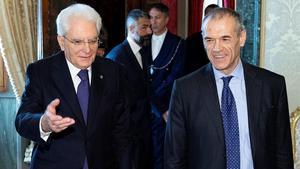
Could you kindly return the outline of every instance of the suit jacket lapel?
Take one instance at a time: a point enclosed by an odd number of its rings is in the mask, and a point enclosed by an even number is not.
[[[199,83],[201,85],[205,85],[201,88],[206,90],[203,90],[204,95],[203,96],[207,106],[208,110],[208,114],[213,124],[216,124],[216,131],[221,144],[225,143],[224,142],[223,138],[224,138],[223,126],[220,107],[215,79],[211,63],[206,66],[205,72],[205,76],[206,80],[208,83],[202,83],[200,80]]]
[[[95,62],[100,62],[96,61],[92,64],[92,70],[91,83],[90,92],[89,105],[88,122],[88,131],[91,131],[90,128],[96,125],[92,125],[95,123],[96,116],[99,116],[97,109],[101,108],[101,104],[100,106],[99,103],[103,103],[103,101],[100,101],[103,99],[104,95],[104,89],[105,77],[102,71],[101,70],[101,65],[99,65],[95,66]],[[96,58],[97,61],[100,58]]]
[[[140,72],[144,71],[143,70],[140,65],[136,57],[132,51],[129,44],[127,40],[124,40],[126,41],[122,41],[124,42],[122,43],[126,51],[126,53],[130,54],[126,56],[128,57],[128,59],[132,64],[133,66],[134,64],[134,69],[135,69]],[[140,53],[142,58],[141,58],[143,61],[142,53]]]
[[[62,97],[64,97],[64,98],[69,105],[72,111],[79,120],[80,122],[83,126],[85,125],[81,111],[81,110],[77,97],[74,87],[73,83],[67,64],[66,60],[63,53],[61,53],[55,58],[57,58],[52,65],[51,74],[53,81],[60,92]]]
[[[151,61],[149,59],[148,53],[146,48],[148,47],[144,47],[140,50],[141,58],[142,56],[143,71],[144,75],[146,75],[150,72],[147,71],[149,71],[149,67],[151,63]]]
[[[261,100],[261,95],[260,95],[262,88],[262,84],[261,80],[257,79],[255,70],[248,64],[247,63],[243,63],[244,74],[246,91],[247,103],[248,116],[249,130],[251,146],[252,151],[253,159],[255,159],[256,152],[256,148],[255,145],[259,145],[260,144],[256,142],[257,136],[255,134],[259,129],[260,124],[259,119],[260,106]]]

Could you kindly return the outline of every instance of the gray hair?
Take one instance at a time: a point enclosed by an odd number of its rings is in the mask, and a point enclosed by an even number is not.
[[[102,25],[102,21],[101,17],[97,11],[91,7],[87,5],[78,3],[71,5],[68,7],[62,10],[57,17],[56,22],[57,30],[57,34],[61,36],[62,36],[66,35],[70,28],[70,19],[78,17],[84,19],[88,21],[90,21],[95,22],[98,35],[99,35]]]
[[[205,32],[205,28],[209,20],[221,19],[226,16],[232,17],[235,20],[236,24],[236,30],[239,36],[241,31],[245,30],[245,27],[242,20],[241,16],[235,11],[228,8],[217,8],[207,14],[204,18],[202,24],[202,29],[201,27],[202,32]]]
[[[126,23],[126,29],[128,29],[131,25],[136,24],[137,21],[141,18],[145,18],[150,19],[150,18],[149,14],[139,9],[134,9],[130,11],[127,16]]]

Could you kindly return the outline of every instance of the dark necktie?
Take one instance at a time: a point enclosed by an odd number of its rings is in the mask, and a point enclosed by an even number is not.
[[[232,77],[233,76],[227,76],[229,77],[224,77],[222,78],[223,82],[223,85],[221,109],[223,121],[224,133],[225,138],[226,156],[226,163],[227,169],[239,169],[240,167],[240,149],[239,134],[239,130],[237,112],[235,101],[235,100],[231,91],[229,87],[229,83]]]
[[[85,123],[86,125],[87,123],[88,106],[89,100],[89,85],[88,70],[86,69],[82,70],[81,69],[79,73],[78,74],[79,78],[80,76],[81,81],[78,86],[77,91],[77,95],[80,105],[83,115]],[[85,157],[83,169],[88,169],[87,158]]]
[[[89,87],[88,70],[86,69],[82,70],[81,69],[79,73],[78,74],[79,78],[80,76],[81,81],[78,86],[77,91],[77,95],[80,105],[83,115],[85,123],[86,125],[87,123],[88,106],[89,100]]]

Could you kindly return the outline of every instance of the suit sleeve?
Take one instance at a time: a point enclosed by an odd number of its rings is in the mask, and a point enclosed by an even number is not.
[[[292,151],[291,134],[290,129],[289,114],[287,96],[286,87],[284,79],[283,79],[281,87],[280,94],[278,101],[277,113],[276,124],[276,136],[271,140],[276,140],[276,143],[274,143],[276,148],[276,152],[275,156],[276,160],[276,168],[279,169],[288,169],[293,168],[293,158]]]
[[[165,159],[164,164],[165,169],[183,169],[187,167],[186,165],[187,141],[186,143],[187,138],[186,127],[186,116],[183,107],[184,107],[184,103],[182,99],[182,91],[179,86],[175,81],[174,85],[171,98],[170,107],[169,117],[168,117],[165,137],[164,158]]]
[[[120,57],[119,54],[120,56],[119,52],[120,53],[118,49],[117,48],[113,48],[106,56],[106,58],[110,59],[114,61],[118,62],[118,58]]]
[[[17,131],[21,136],[34,141],[37,142],[44,143],[44,139],[43,141],[40,136],[39,126],[39,122],[42,115],[44,113],[45,107],[42,102],[40,86],[39,79],[38,80],[37,70],[35,70],[33,64],[32,64],[28,66],[26,74],[26,81],[24,93],[23,93],[21,102],[15,121],[15,126]]]

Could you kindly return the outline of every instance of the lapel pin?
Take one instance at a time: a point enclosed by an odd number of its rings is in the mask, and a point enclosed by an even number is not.
[[[155,72],[154,71],[153,67],[150,67],[150,73],[151,75]]]

